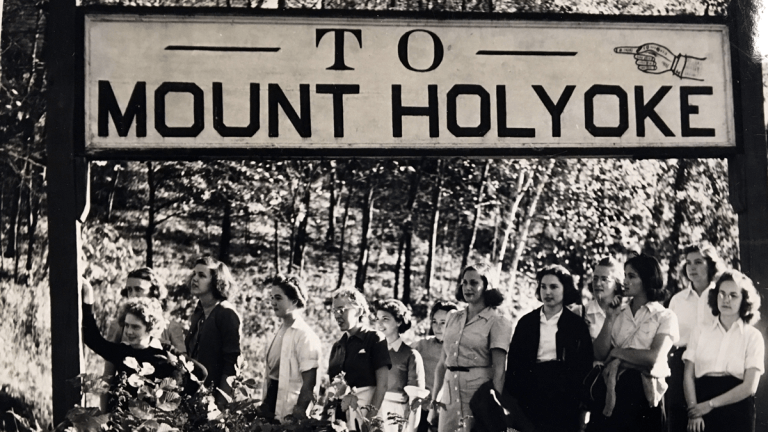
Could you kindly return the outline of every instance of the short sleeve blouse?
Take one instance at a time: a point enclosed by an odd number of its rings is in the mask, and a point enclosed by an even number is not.
[[[512,336],[512,327],[510,322],[499,314],[494,308],[487,307],[467,322],[467,309],[451,311],[447,318],[444,336],[443,348],[446,355],[445,366],[450,367],[488,367],[492,366],[491,355],[491,349],[501,349],[506,352],[509,347]]]
[[[764,342],[760,331],[739,319],[727,331],[718,320],[709,325],[695,329],[690,339],[688,348],[683,355],[683,359],[694,363],[695,369],[695,376],[698,378],[708,374],[728,374],[743,380],[745,371],[751,368],[755,368],[762,374],[764,370]]]
[[[674,344],[679,338],[679,329],[676,315],[671,310],[667,309],[660,303],[655,301],[647,303],[640,308],[634,316],[629,305],[624,305],[620,314],[612,328],[611,337],[611,344],[615,347],[638,349],[649,349],[656,335],[661,334],[670,335]]]

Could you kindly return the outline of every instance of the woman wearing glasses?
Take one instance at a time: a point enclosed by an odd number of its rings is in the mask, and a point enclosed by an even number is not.
[[[363,427],[359,414],[370,420],[377,415],[388,387],[388,376],[391,365],[387,341],[382,334],[365,326],[364,321],[369,312],[368,304],[363,294],[352,288],[343,288],[332,294],[332,314],[343,334],[340,340],[333,344],[330,355],[328,371],[331,381],[343,372],[346,381],[358,398],[357,404],[359,409],[350,408],[346,414],[347,426],[349,430],[359,430]]]
[[[228,267],[223,263],[209,256],[203,256],[197,260],[189,283],[191,294],[200,300],[191,318],[190,332],[186,341],[187,351],[191,357],[203,364],[209,372],[205,384],[213,387],[217,405],[222,408],[227,402],[225,395],[231,396],[232,391],[228,378],[236,376],[238,372],[241,349],[241,319],[234,307],[227,299],[235,284]]]
[[[708,302],[715,319],[713,323],[695,329],[683,357],[685,362],[684,389],[688,410],[688,432],[753,432],[755,428],[755,393],[764,370],[764,343],[761,333],[752,326],[759,318],[760,297],[751,280],[737,270],[729,270],[724,272],[708,295]]]
[[[265,284],[269,289],[270,304],[276,317],[280,319],[281,324],[269,343],[265,354],[266,366],[264,392],[265,398],[260,410],[264,416],[282,421],[291,414],[295,419],[305,419],[316,389],[321,344],[319,338],[303,319],[302,313],[306,305],[307,293],[300,279],[278,275],[267,280]]]
[[[462,270],[456,293],[457,300],[468,303],[465,309],[449,312],[444,332],[443,350],[435,371],[433,388],[436,395],[443,389],[441,401],[447,408],[439,411],[438,432],[471,431],[475,421],[470,405],[471,399],[480,386],[491,380],[497,393],[501,394],[504,386],[507,354],[512,335],[512,327],[510,322],[499,314],[496,309],[504,300],[503,294],[491,287],[488,279],[490,268],[486,265],[471,265]]]

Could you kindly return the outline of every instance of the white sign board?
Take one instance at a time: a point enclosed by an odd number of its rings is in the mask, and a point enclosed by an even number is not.
[[[464,149],[471,148],[589,149],[703,147],[735,147],[735,140],[728,32],[726,25],[692,24],[560,22],[463,19],[457,20],[334,18],[258,16],[179,16],[87,15],[85,22],[85,125],[87,150],[225,148],[296,148],[329,149],[382,148]]]

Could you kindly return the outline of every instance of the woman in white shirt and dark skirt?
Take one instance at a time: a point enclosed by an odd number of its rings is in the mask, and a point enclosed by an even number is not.
[[[543,303],[542,307],[522,317],[517,324],[509,349],[505,391],[516,398],[523,412],[535,426],[537,431],[548,432],[579,431],[581,424],[581,386],[593,363],[593,348],[588,326],[584,320],[564,306],[578,301],[579,296],[570,272],[562,266],[552,264],[537,273],[536,297]]]
[[[759,319],[760,297],[751,280],[737,270],[727,270],[719,278],[709,294],[709,305],[717,319],[710,325],[696,328],[682,357],[685,362],[684,387],[689,419],[688,432],[748,432],[755,431],[755,404],[754,397],[760,378],[764,371],[764,343],[761,333],[751,325]]]

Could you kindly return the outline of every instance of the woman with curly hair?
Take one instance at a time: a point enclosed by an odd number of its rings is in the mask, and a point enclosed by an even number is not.
[[[409,386],[425,390],[425,374],[423,362],[420,354],[402,341],[401,334],[411,328],[411,313],[401,301],[394,299],[377,302],[375,306],[378,330],[385,335],[392,365],[389,371],[387,389],[381,409],[381,416],[385,419],[384,432],[398,432],[398,425],[388,419],[390,414],[394,414],[404,418],[410,409],[409,396],[406,392],[406,387]],[[408,421],[404,426],[401,432],[415,432],[421,417],[418,412],[411,412],[407,415]],[[414,392],[413,397],[418,396]]]
[[[685,362],[684,385],[685,396],[688,408],[688,432],[751,432],[755,430],[755,395],[761,376],[764,372],[764,343],[761,332],[752,326],[759,320],[760,296],[750,279],[737,270],[726,270],[719,278],[708,296],[708,303],[716,319],[711,325],[696,327],[683,356]]]
[[[304,320],[302,315],[307,301],[307,292],[301,280],[295,277],[279,274],[266,280],[265,285],[269,290],[270,305],[281,324],[268,344],[265,353],[266,364],[264,390],[265,397],[260,409],[263,414],[282,422],[286,416],[292,416],[296,419],[305,419],[316,390],[321,343],[317,335]]]
[[[586,304],[585,318],[589,327],[590,335],[593,340],[596,339],[602,328],[606,318],[608,309],[614,303],[614,299],[622,295],[623,290],[622,283],[624,276],[623,266],[614,258],[609,255],[600,259],[594,269],[592,281],[588,288],[594,298]]]
[[[437,396],[433,391],[433,377],[431,372],[435,370],[440,358],[443,348],[444,331],[448,314],[457,309],[456,304],[450,301],[438,300],[433,305],[429,314],[430,324],[428,337],[422,339],[415,343],[413,348],[418,351],[422,358],[424,366],[424,370],[428,373],[425,384],[427,389],[430,393],[433,400],[437,400]],[[430,426],[437,427],[438,419],[434,418],[431,426],[428,418],[430,407],[425,404],[422,408],[421,418],[418,425],[418,432],[427,432]]]
[[[161,333],[166,324],[161,306],[156,299],[143,297],[130,299],[121,306],[118,316],[118,320],[124,329],[124,343],[112,342],[104,338],[99,331],[93,315],[93,304],[94,300],[93,289],[87,281],[81,279],[82,293],[82,310],[83,316],[82,327],[83,341],[93,351],[114,365],[116,374],[125,373],[130,376],[136,371],[126,362],[126,358],[134,358],[138,365],[149,364],[153,370],[145,376],[151,379],[177,377],[180,373],[178,357],[187,355],[178,352],[170,345],[159,346],[155,339],[156,335]],[[205,380],[207,372],[204,366],[192,359],[194,366],[191,371],[199,381]],[[193,393],[199,386],[188,380],[182,383],[188,393]],[[106,410],[115,409],[117,400],[110,400]]]
[[[536,297],[544,305],[519,319],[510,345],[505,388],[508,393],[516,398],[522,411],[538,431],[578,431],[581,426],[581,384],[591,369],[593,361],[593,351],[589,328],[584,320],[565,306],[579,301],[579,294],[571,274],[565,267],[558,265],[549,265],[537,273]],[[553,415],[553,407],[557,407],[557,415]]]
[[[332,314],[343,334],[341,338],[333,344],[329,359],[328,373],[331,381],[343,372],[346,382],[358,398],[357,404],[360,409],[356,410],[350,407],[346,413],[347,429],[352,430],[360,430],[363,426],[358,420],[358,412],[368,419],[373,419],[380,411],[388,386],[388,378],[391,361],[386,340],[381,333],[367,327],[365,323],[369,308],[366,298],[361,292],[353,288],[342,288],[332,294]]]
[[[453,311],[448,315],[444,333],[443,351],[434,373],[433,389],[436,395],[443,391],[440,401],[447,407],[438,411],[439,418],[438,427],[439,432],[469,432],[476,423],[469,403],[477,390],[488,381],[492,381],[494,388],[500,395],[504,386],[507,354],[512,333],[511,323],[497,312],[496,308],[503,303],[504,298],[500,291],[492,287],[489,281],[490,267],[484,264],[469,265],[461,272],[459,285],[456,291],[456,300],[467,303],[464,309]]]
[[[656,258],[643,254],[631,257],[625,264],[624,295],[631,298],[629,303],[620,307],[608,309],[606,320],[600,333],[594,342],[595,358],[606,365],[603,375],[608,390],[601,423],[606,431],[620,431],[627,432],[660,431],[664,427],[662,401],[667,385],[665,379],[670,374],[667,362],[667,354],[677,340],[679,332],[676,315],[661,304],[666,298],[661,268]]]
[[[686,246],[683,251],[684,262],[680,272],[680,279],[685,288],[673,296],[669,304],[669,309],[675,313],[678,319],[680,337],[668,358],[671,371],[668,381],[669,387],[665,395],[665,405],[670,432],[684,432],[688,425],[688,419],[683,380],[685,366],[683,359],[683,355],[687,348],[691,336],[694,330],[712,325],[716,319],[712,314],[708,302],[709,295],[717,279],[717,276],[725,270],[725,265],[712,245],[707,243]]]
[[[217,405],[223,407],[232,391],[228,378],[236,376],[239,371],[241,351],[241,319],[233,305],[227,300],[235,284],[228,267],[223,263],[209,256],[204,256],[196,260],[189,286],[191,294],[198,298],[199,302],[191,318],[190,333],[186,340],[187,352],[208,369],[208,376],[205,384],[213,388]]]
[[[152,298],[161,301],[167,296],[167,291],[154,270],[148,267],[142,267],[129,272],[124,287],[120,292],[124,300],[136,298]],[[166,320],[167,324],[159,335],[151,340],[156,348],[162,348],[161,344],[171,344],[179,353],[185,353],[184,332],[180,323],[173,320]],[[120,320],[114,319],[109,322],[105,337],[108,341],[128,343]],[[114,375],[115,367],[111,362],[105,361],[103,376],[108,378]],[[101,408],[106,410],[107,398],[105,394],[101,399]]]
[[[125,299],[146,297],[156,299],[162,302],[167,297],[167,291],[160,280],[154,269],[147,267],[143,267],[134,270],[128,273],[124,287],[120,292],[122,298]],[[178,322],[171,320],[167,320],[167,326],[159,336],[160,342],[170,344],[180,352],[186,352],[183,328]],[[117,342],[123,340],[123,329],[117,320],[112,320],[108,326],[105,337],[110,341]]]

